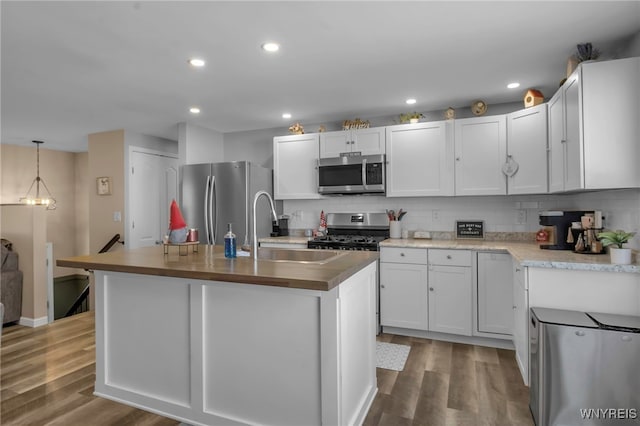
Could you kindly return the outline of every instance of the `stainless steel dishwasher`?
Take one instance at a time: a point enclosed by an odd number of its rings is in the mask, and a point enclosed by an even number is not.
[[[530,366],[531,372],[530,395],[530,406],[536,426],[623,425],[640,425],[640,353],[640,317],[572,311],[533,307],[531,311],[530,334]]]

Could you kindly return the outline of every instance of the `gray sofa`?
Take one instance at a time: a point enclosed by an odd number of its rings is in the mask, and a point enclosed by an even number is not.
[[[12,250],[10,244],[4,244],[5,240],[0,246],[1,252],[0,302],[4,305],[5,312],[2,321],[3,324],[19,321],[21,315],[22,299],[23,273],[19,269],[18,258],[18,254]]]

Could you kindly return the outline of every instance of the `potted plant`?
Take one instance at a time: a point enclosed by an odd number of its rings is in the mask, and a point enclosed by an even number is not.
[[[627,243],[635,234],[635,232],[628,233],[621,230],[617,230],[615,231],[609,231],[598,233],[597,236],[602,243],[604,247],[610,246],[609,250],[611,258],[611,262],[615,264],[631,264],[631,249],[627,248],[623,248],[623,244]]]
[[[424,117],[425,116],[421,113],[415,112],[411,113],[400,114],[400,119],[401,123],[405,123],[407,122],[414,123],[418,123],[420,119]]]

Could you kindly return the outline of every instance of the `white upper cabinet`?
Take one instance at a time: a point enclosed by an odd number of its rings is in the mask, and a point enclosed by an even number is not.
[[[550,192],[556,192],[564,190],[565,183],[564,172],[565,168],[564,163],[565,159],[564,136],[564,116],[563,93],[560,89],[548,102],[548,142],[549,146],[548,159],[548,180]]]
[[[506,177],[501,170],[506,158],[506,115],[493,116],[455,120],[455,195],[506,195]]]
[[[385,127],[379,127],[377,128],[371,128],[320,133],[320,158],[329,158],[338,157],[343,153],[359,152],[363,155],[376,155],[385,153]]]
[[[507,161],[502,169],[507,176],[507,188],[508,194],[538,194],[547,192],[547,104],[542,104],[512,113],[507,115]]]
[[[638,123],[640,115],[640,58],[636,57],[609,61],[582,63],[549,102],[549,180],[550,192],[572,191],[582,189],[606,189],[640,187],[640,169],[637,162],[640,157],[640,127]]]
[[[390,126],[386,128],[387,178],[387,187],[386,196],[391,197],[438,196],[453,195],[453,127],[452,122],[439,121],[415,124]]]
[[[582,178],[582,145],[580,135],[580,126],[579,109],[580,95],[579,91],[580,85],[580,78],[579,71],[575,71],[567,80],[549,102],[549,121],[548,125],[549,149],[548,163],[549,177],[549,188],[551,192],[580,189],[583,185]]]
[[[315,199],[320,198],[318,191],[318,177],[317,164],[319,149],[319,135],[315,134],[309,134],[274,137],[273,143],[274,157],[274,199]]]

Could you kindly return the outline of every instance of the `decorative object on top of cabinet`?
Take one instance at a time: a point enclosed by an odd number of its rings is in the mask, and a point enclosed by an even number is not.
[[[322,125],[320,125],[318,131],[318,133],[321,133],[326,131],[326,126]]]
[[[368,121],[363,121],[359,118],[354,119],[356,120],[347,120],[343,121],[343,130],[359,129],[363,129],[371,127],[370,126],[370,122]]]
[[[599,58],[601,53],[599,49],[593,48],[592,44],[589,42],[582,44],[577,44],[577,49],[573,56],[579,61],[577,62],[582,62],[590,60],[595,60]]]
[[[534,89],[529,89],[524,96],[524,107],[527,108],[540,104],[544,101],[544,97],[542,93],[538,90]]]
[[[288,128],[289,132],[297,135],[304,134],[304,130],[303,126],[299,123],[296,123]]]
[[[576,52],[568,59],[567,66],[567,72],[566,77],[568,78],[576,69],[578,64],[582,62],[595,60],[599,57],[601,52],[597,49],[593,48],[591,43],[585,43],[583,44],[578,44]],[[561,87],[564,82],[563,80],[560,84]]]
[[[471,110],[474,115],[479,116],[480,116],[486,113],[487,109],[487,105],[484,101],[480,100],[475,100],[471,105]]]
[[[419,122],[420,118],[423,118],[424,116],[422,113],[414,112],[410,113],[406,113],[400,114],[400,122],[403,123],[407,123],[407,122],[411,123],[415,123]]]
[[[445,109],[444,115],[445,119],[450,120],[455,118],[455,109],[451,107],[449,107],[446,111]]]

